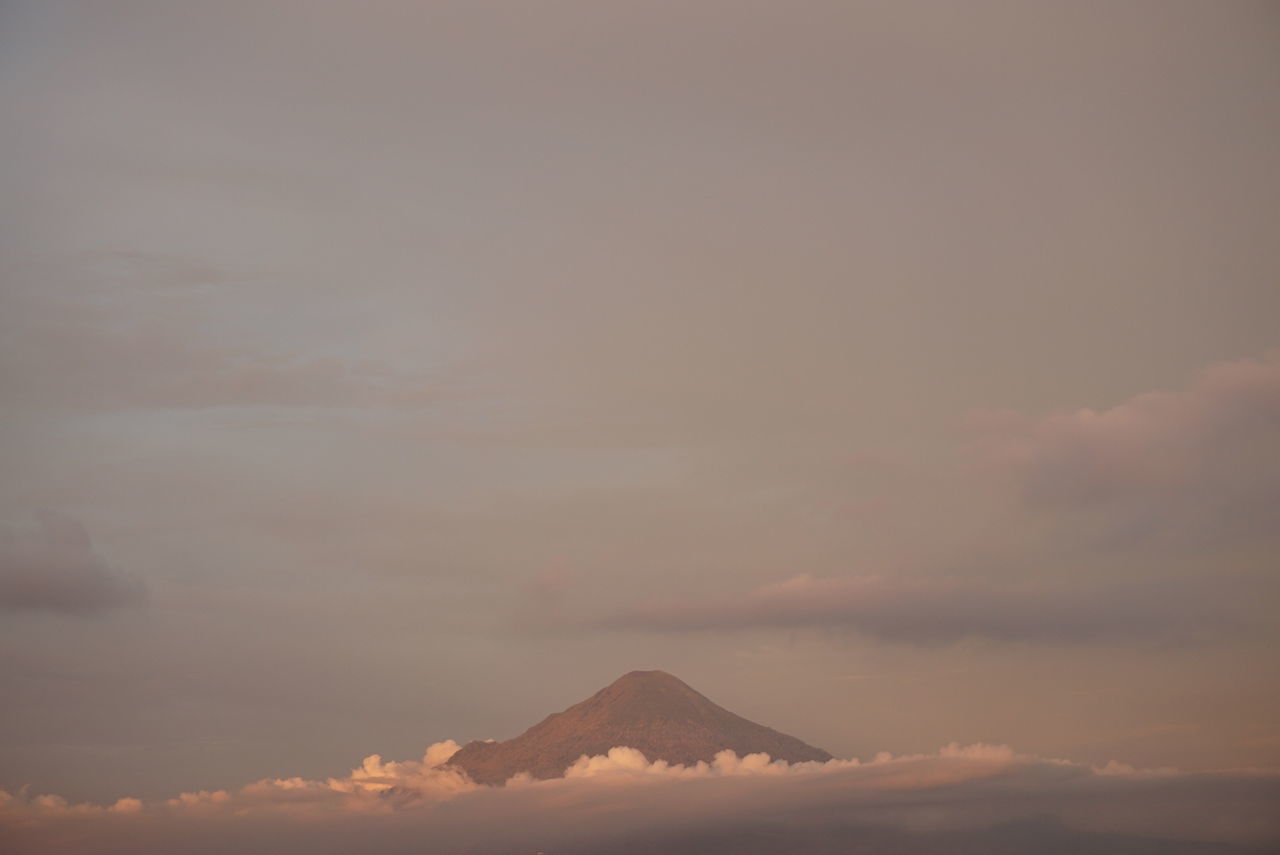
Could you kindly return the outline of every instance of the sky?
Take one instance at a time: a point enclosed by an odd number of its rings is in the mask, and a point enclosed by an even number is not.
[[[86,2],[7,0],[0,7],[0,558],[0,789],[99,804],[343,775],[359,757],[414,758],[439,741],[510,737],[634,669],[664,668],[729,709],[847,758],[934,756],[950,743],[1010,746],[1017,756],[1205,775],[1280,766],[1280,333],[1280,13],[1272,2],[585,2]]]

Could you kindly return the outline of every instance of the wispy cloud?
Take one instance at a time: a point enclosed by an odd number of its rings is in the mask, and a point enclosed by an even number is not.
[[[323,338],[303,349],[254,340],[220,325],[210,308],[209,285],[227,286],[224,273],[196,260],[138,253],[101,253],[47,262],[34,283],[14,288],[5,298],[5,314],[0,320],[0,390],[9,402],[30,411],[96,412],[138,408],[187,409],[230,406],[418,408],[438,401],[445,392],[445,382],[430,370],[401,370],[382,361],[334,353]],[[41,279],[89,281],[78,290],[41,288]]]

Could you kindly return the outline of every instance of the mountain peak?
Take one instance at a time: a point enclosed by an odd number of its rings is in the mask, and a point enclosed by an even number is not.
[[[656,670],[635,670],[628,672],[617,679],[612,685],[616,685],[624,683],[676,683],[682,685],[687,685],[666,671]]]
[[[502,742],[471,742],[455,754],[449,763],[467,772],[477,783],[498,784],[523,771],[539,778],[559,777],[582,755],[606,754],[611,748],[624,746],[640,750],[650,762],[660,760],[687,765],[712,760],[717,752],[729,749],[740,755],[762,752],[789,762],[829,760],[831,755],[795,738],[747,720],[715,704],[675,676],[660,670],[630,671],[590,697],[543,720],[515,738]]]

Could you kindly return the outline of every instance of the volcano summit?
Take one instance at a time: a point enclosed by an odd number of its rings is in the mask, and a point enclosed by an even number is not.
[[[614,747],[626,746],[641,751],[650,762],[663,760],[676,765],[711,761],[718,752],[729,748],[740,756],[762,752],[774,759],[794,762],[830,760],[831,755],[798,739],[750,721],[724,709],[669,673],[654,671],[631,671],[589,698],[547,718],[515,738],[501,742],[472,741],[455,753],[448,763],[465,771],[478,784],[500,784],[520,771],[540,779],[559,777],[580,757],[604,754]]]

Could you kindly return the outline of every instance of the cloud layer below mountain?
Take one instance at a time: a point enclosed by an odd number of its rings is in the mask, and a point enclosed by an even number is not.
[[[0,832],[15,853],[54,851],[69,853],[277,851],[282,853],[468,851],[633,851],[657,844],[673,852],[694,844],[706,852],[740,844],[740,834],[755,835],[753,851],[773,852],[800,839],[815,853],[834,840],[897,841],[908,852],[922,851],[938,837],[992,847],[1010,835],[1052,851],[1087,838],[1104,853],[1143,837],[1151,851],[1181,852],[1179,841],[1202,841],[1198,852],[1243,851],[1280,842],[1280,825],[1270,808],[1280,796],[1280,776],[1273,772],[1180,773],[1172,770],[1138,770],[1114,763],[1102,768],[1020,754],[1006,746],[952,744],[935,753],[788,765],[760,755],[719,754],[712,763],[686,767],[647,761],[640,752],[620,746],[601,756],[580,758],[561,779],[537,781],[518,775],[502,787],[480,787],[444,763],[458,746],[448,741],[430,746],[421,761],[389,762],[374,754],[347,775],[322,781],[291,778],[261,780],[234,791],[194,791],[157,803],[123,797],[110,806],[71,804],[58,796],[0,793]]]

